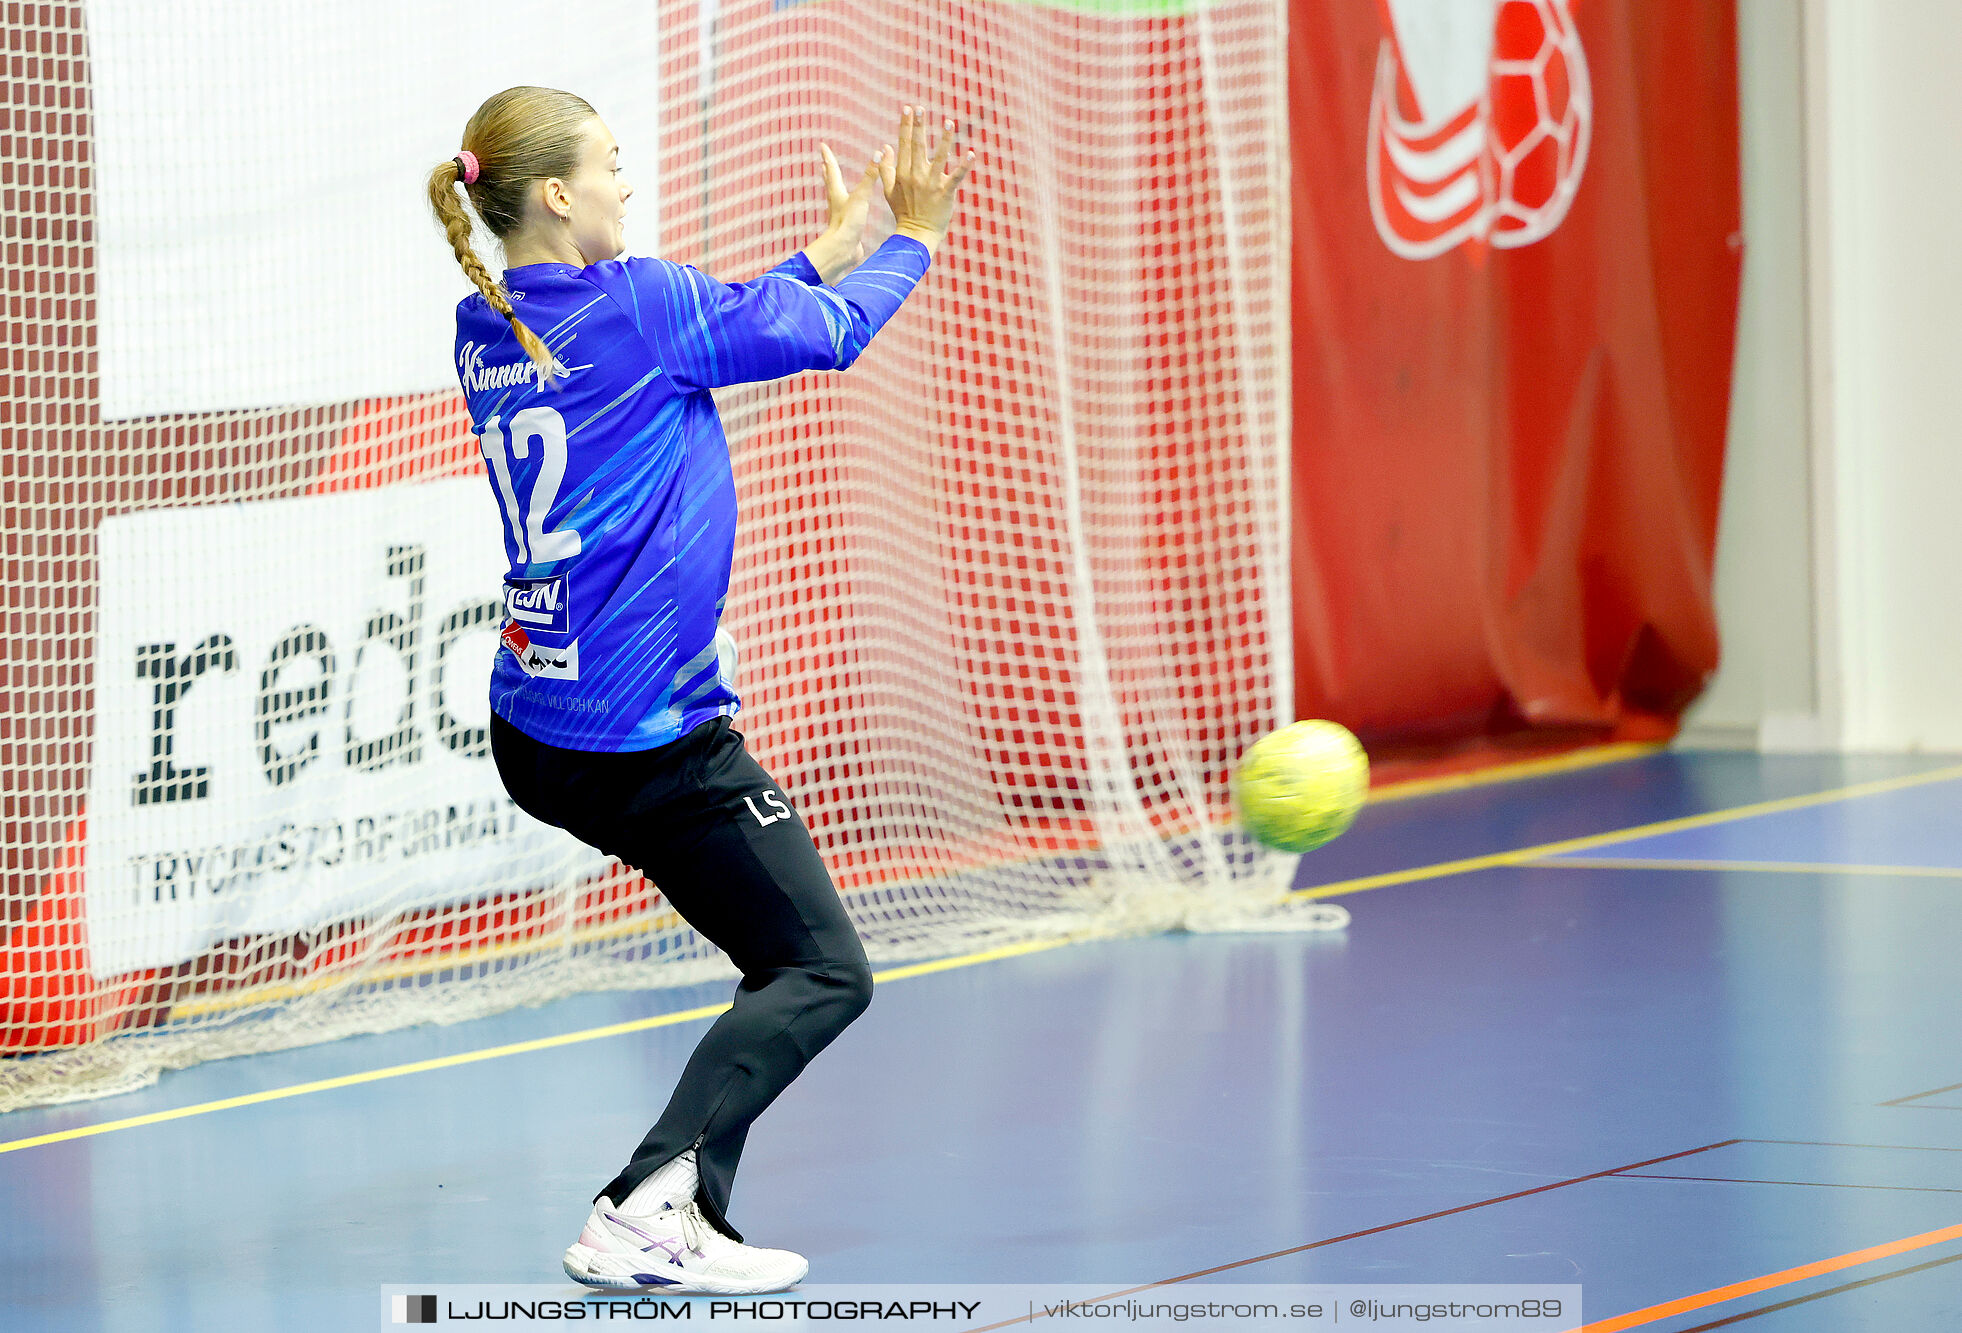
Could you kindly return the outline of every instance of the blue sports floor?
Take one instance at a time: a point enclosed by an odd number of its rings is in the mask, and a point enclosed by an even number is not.
[[[1590,1330],[1843,1332],[1962,1329],[1962,764],[1939,757],[1784,757],[1667,753],[1381,804],[1301,868],[1304,887],[1329,886],[1355,917],[1343,935],[1159,936],[972,960],[884,981],[872,1007],[755,1128],[731,1214],[754,1241],[806,1252],[813,1282],[1319,1282],[1580,1282]],[[121,1099],[0,1116],[0,1330],[369,1329],[383,1283],[552,1282],[589,1202],[663,1101],[705,1018],[212,1108],[210,1103],[721,1002],[722,987],[581,997],[496,1018],[205,1065]]]

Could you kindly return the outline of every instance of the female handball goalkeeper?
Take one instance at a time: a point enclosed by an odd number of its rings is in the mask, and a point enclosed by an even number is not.
[[[457,305],[456,365],[505,531],[507,617],[490,684],[492,754],[503,783],[521,808],[648,875],[687,922],[729,956],[742,972],[732,1007],[703,1035],[665,1109],[619,1174],[603,1188],[563,1268],[586,1286],[739,1294],[784,1290],[807,1273],[803,1256],[747,1245],[725,1219],[732,1182],[751,1123],[869,1002],[872,980],[865,953],[802,820],[732,727],[734,649],[719,623],[731,574],[737,497],[713,388],[850,366],[924,275],[975,155],[949,168],[949,136],[935,149],[922,111],[904,107],[896,136],[849,189],[828,147],[822,151],[830,224],[811,244],[752,282],[729,285],[662,259],[620,258],[630,188],[618,169],[618,145],[588,102],[563,91],[521,86],[491,96],[466,124],[462,152],[430,173],[428,198],[475,293]],[[506,252],[501,284],[473,251],[465,195]],[[875,188],[882,187],[898,226],[868,258],[861,240]]]

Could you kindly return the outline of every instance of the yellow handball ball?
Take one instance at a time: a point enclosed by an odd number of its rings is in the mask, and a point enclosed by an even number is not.
[[[1299,854],[1322,846],[1349,828],[1366,800],[1369,782],[1368,758],[1355,736],[1338,722],[1306,719],[1275,730],[1248,748],[1231,780],[1232,795],[1244,826],[1257,841],[1277,850]]]

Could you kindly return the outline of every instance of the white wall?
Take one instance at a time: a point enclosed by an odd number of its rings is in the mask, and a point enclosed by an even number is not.
[[[1821,654],[1829,685],[1837,669],[1841,739],[1850,748],[1962,748],[1962,439],[1962,248],[1962,174],[1958,174],[1958,124],[1962,124],[1962,12],[1952,0],[1808,0],[1808,104],[1819,109],[1820,123],[1808,132],[1813,281],[1815,393],[1821,459],[1830,463],[1835,627],[1829,624]]]
[[[1690,718],[1689,736],[1752,735],[1769,748],[1962,749],[1962,382],[1962,172],[1956,170],[1962,114],[1962,7],[1951,0],[1739,0],[1746,206],[1747,271],[1717,584],[1727,654],[1718,678]]]
[[[1686,742],[1745,745],[1814,740],[1819,702],[1815,675],[1808,405],[1805,393],[1806,323],[1801,16],[1798,0],[1738,0],[1740,125],[1745,251],[1715,586],[1722,641],[1720,670],[1685,721]]]

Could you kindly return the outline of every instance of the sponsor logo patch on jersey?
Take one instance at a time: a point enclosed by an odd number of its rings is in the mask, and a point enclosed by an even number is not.
[[[566,578],[562,575],[537,579],[507,579],[503,585],[508,614],[516,621],[533,631],[549,634],[564,634],[569,632],[569,616]]]
[[[563,647],[551,648],[533,643],[522,626],[514,620],[506,622],[500,634],[504,646],[511,651],[527,674],[537,678],[577,680],[579,676],[578,645],[576,639]]]

